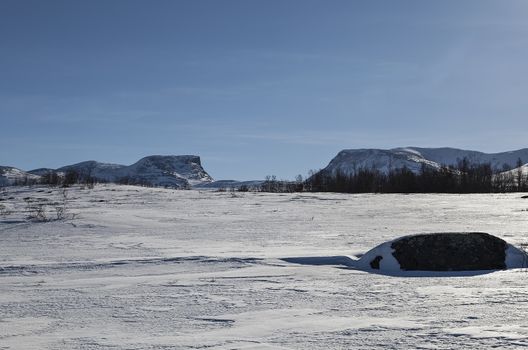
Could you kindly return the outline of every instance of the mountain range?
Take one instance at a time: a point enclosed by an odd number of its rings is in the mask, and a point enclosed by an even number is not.
[[[0,185],[8,185],[28,179],[32,181],[37,181],[43,176],[50,173],[55,173],[62,176],[69,172],[74,172],[82,178],[92,178],[100,182],[114,182],[143,185],[179,188],[188,188],[194,185],[213,182],[212,177],[202,168],[200,157],[193,155],[165,156],[154,155],[143,158],[130,166],[115,164],[103,163],[95,161],[87,161],[55,169],[43,168],[32,170],[27,172],[13,167],[0,167]]]
[[[250,186],[258,185],[261,181],[250,181],[242,182],[231,180],[225,180],[215,181],[202,167],[200,157],[193,155],[172,155],[168,156],[154,155],[143,158],[131,165],[124,165],[87,161],[55,169],[43,168],[27,171],[7,166],[0,166],[0,186],[28,182],[36,182],[49,173],[55,173],[62,176],[69,172],[73,171],[83,178],[93,178],[100,182],[110,182],[178,188],[212,188]],[[489,163],[496,172],[515,172],[520,160],[522,165],[521,170],[528,175],[528,148],[508,152],[494,153],[486,153],[475,151],[452,148],[428,148],[406,147],[389,149],[349,149],[340,151],[321,172],[331,176],[338,173],[351,174],[360,169],[368,169],[377,170],[383,173],[388,173],[391,169],[406,168],[416,173],[420,172],[423,166],[434,169],[439,169],[443,166],[457,165],[461,160],[466,159],[471,163]]]

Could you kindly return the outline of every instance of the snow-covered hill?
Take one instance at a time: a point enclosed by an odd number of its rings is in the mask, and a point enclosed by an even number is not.
[[[476,151],[456,149],[454,148],[427,148],[407,147],[405,148],[396,148],[387,150],[381,149],[352,149],[340,151],[322,171],[329,175],[334,175],[339,172],[347,174],[351,174],[360,169],[374,169],[386,174],[392,169],[397,169],[405,167],[414,172],[419,172],[423,165],[430,168],[438,169],[443,165],[455,165],[461,160],[465,158],[472,163],[490,163],[493,168],[498,170],[515,168],[519,158],[525,163],[528,162],[528,148],[515,151],[490,154]]]
[[[57,173],[56,169],[48,168],[37,168],[39,169],[35,169],[28,171],[28,173],[39,176],[42,176],[47,175],[47,174],[56,172]]]
[[[503,179],[511,179],[512,181],[511,183],[516,186],[519,185],[519,181],[520,179],[521,183],[526,183],[528,180],[528,164],[523,165],[523,166],[512,169],[513,170],[503,172],[498,175]]]
[[[14,167],[4,166],[0,166],[0,186],[7,186],[17,184],[24,184],[28,182],[38,181],[41,177],[22,170]]]
[[[512,176],[517,177],[519,173],[519,171],[521,172],[522,176],[528,176],[528,164],[524,164],[523,166],[516,168],[513,169],[509,171],[504,172],[503,174],[511,174]]]
[[[199,156],[191,155],[169,156],[154,155],[143,158],[133,164],[128,166],[116,164],[103,163],[95,161],[87,161],[55,169],[41,168],[27,172],[11,167],[0,167],[0,185],[11,185],[22,182],[27,178],[37,182],[43,176],[51,172],[61,175],[74,171],[82,178],[90,177],[102,182],[116,182],[130,184],[184,188],[199,184],[209,183],[213,181],[210,175],[202,168]]]
[[[87,177],[93,177],[100,180],[107,181],[111,182],[116,180],[115,173],[118,170],[127,166],[115,164],[103,163],[91,160],[62,167],[55,171],[65,173],[69,171],[73,171],[77,172],[80,176]]]
[[[476,151],[456,149],[457,148],[422,148],[412,147],[408,149],[421,153],[420,154],[425,158],[440,164],[455,165],[460,160],[466,158],[473,163],[491,163],[492,168],[500,170],[507,168],[511,169],[517,167],[517,162],[520,158],[523,164],[528,164],[528,148],[512,151],[496,153],[485,153]]]

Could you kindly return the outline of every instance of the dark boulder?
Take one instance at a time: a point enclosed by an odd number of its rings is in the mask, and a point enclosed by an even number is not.
[[[501,239],[485,233],[437,233],[433,234],[424,234],[404,237],[392,243],[393,255],[399,263],[401,270],[448,271],[487,270],[506,269],[505,259],[507,243]]]

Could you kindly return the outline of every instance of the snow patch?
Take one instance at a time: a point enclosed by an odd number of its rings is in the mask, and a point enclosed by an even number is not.
[[[520,249],[508,243],[506,250],[506,255],[505,262],[508,269],[521,268],[528,268],[528,257],[527,253]]]
[[[378,257],[382,257],[379,261],[379,268],[378,270],[388,272],[394,272],[401,271],[399,262],[397,261],[393,255],[394,250],[391,246],[394,240],[379,245],[366,253],[359,259],[357,264],[357,268],[367,271],[371,271],[375,269],[371,266],[371,262]]]

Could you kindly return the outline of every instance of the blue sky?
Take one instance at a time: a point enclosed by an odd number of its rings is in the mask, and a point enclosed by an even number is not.
[[[270,174],[287,179],[325,166],[340,149],[351,148],[414,146],[430,147],[449,146],[493,152],[528,147],[528,1],[379,1],[203,0],[175,1],[46,1],[4,0],[0,2],[0,164],[23,168],[54,167],[91,159],[129,165],[144,156],[154,154],[199,154],[207,171],[216,179],[258,179]]]

